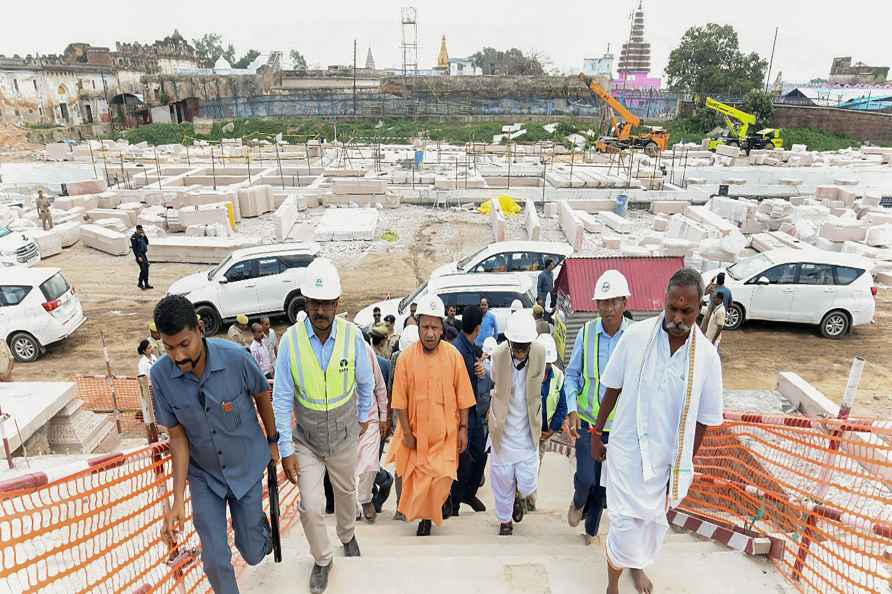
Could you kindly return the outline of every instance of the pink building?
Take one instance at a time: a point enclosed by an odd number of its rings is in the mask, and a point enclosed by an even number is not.
[[[650,76],[651,59],[650,54],[650,44],[644,39],[644,13],[642,0],[637,10],[633,13],[630,33],[628,42],[623,44],[619,59],[617,80],[613,84],[613,89],[656,90],[660,90],[662,82],[660,78],[655,78]]]

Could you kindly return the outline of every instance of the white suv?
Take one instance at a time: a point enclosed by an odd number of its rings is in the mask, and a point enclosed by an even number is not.
[[[521,273],[529,277],[535,282],[538,275],[545,267],[545,261],[549,259],[554,260],[558,265],[553,272],[556,280],[562,261],[573,254],[573,247],[563,242],[531,241],[503,241],[489,244],[474,253],[459,260],[440,266],[433,271],[432,277],[455,273]]]
[[[305,269],[315,258],[319,251],[318,244],[308,242],[272,244],[236,250],[222,263],[208,271],[196,273],[175,281],[168,290],[168,294],[184,295],[195,305],[196,311],[203,321],[206,334],[210,336],[219,332],[224,322],[232,321],[239,313],[250,316],[265,315],[286,315],[291,323],[295,321],[299,312],[304,309],[305,301],[300,292],[300,286],[305,274]]]
[[[8,267],[13,266],[32,266],[40,262],[40,255],[37,243],[22,233],[12,231],[7,227],[0,226],[0,265]]]
[[[766,320],[818,324],[823,337],[836,338],[844,336],[852,327],[871,323],[874,319],[876,287],[871,273],[871,263],[863,257],[814,249],[776,249],[741,260],[726,270],[725,284],[732,293],[732,304],[727,316],[726,329],[733,330],[739,328],[745,320]],[[714,280],[714,274],[706,282]]]
[[[20,362],[34,362],[45,350],[47,345],[63,340],[75,332],[86,320],[80,302],[73,289],[58,268],[16,268],[0,268],[0,337],[6,340],[15,359]]]
[[[372,304],[357,313],[353,321],[360,327],[365,327],[372,323],[372,311],[376,306],[381,308],[382,319],[388,315],[395,315],[395,331],[402,332],[404,321],[409,315],[411,303],[421,301],[432,292],[442,299],[446,307],[455,306],[459,316],[466,305],[478,305],[481,298],[486,298],[490,308],[496,318],[497,333],[501,333],[505,327],[510,313],[510,305],[515,299],[520,301],[524,308],[531,308],[535,302],[535,286],[525,275],[496,273],[470,274],[454,274],[431,278],[429,282],[423,284],[403,299],[391,299]]]

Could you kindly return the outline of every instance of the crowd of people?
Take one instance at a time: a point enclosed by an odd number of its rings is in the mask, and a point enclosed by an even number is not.
[[[248,564],[258,564],[271,550],[270,524],[262,509],[262,477],[270,459],[282,466],[286,478],[300,488],[300,521],[314,561],[309,580],[310,593],[325,592],[335,557],[324,515],[335,513],[337,537],[345,556],[361,556],[355,530],[357,520],[373,523],[393,490],[396,495],[395,519],[418,523],[414,533],[423,538],[465,506],[477,514],[488,510],[477,491],[488,479],[500,536],[511,536],[526,514],[535,512],[540,466],[549,441],[558,433],[575,446],[576,468],[566,517],[570,528],[584,522],[586,545],[597,537],[605,508],[609,519],[606,541],[608,594],[618,594],[620,574],[628,569],[639,593],[654,588],[644,570],[657,559],[668,527],[665,511],[681,502],[693,480],[693,458],[708,427],[722,423],[722,366],[709,331],[724,322],[725,288],[711,287],[711,303],[702,332],[697,322],[705,289],[699,272],[680,269],[669,282],[662,314],[633,324],[625,315],[631,293],[627,279],[615,269],[603,273],[592,290],[599,316],[583,325],[564,364],[558,351],[545,307],[554,286],[549,263],[532,311],[515,306],[502,333],[485,299],[460,311],[433,295],[413,304],[399,334],[394,319],[375,308],[371,325],[361,329],[339,315],[340,276],[332,261],[318,257],[308,268],[302,290],[307,309],[279,339],[266,318],[252,325],[246,315],[238,316],[226,339],[207,339],[192,304],[183,296],[166,296],[156,306],[149,336],[139,344],[139,370],[152,384],[156,420],[169,434],[174,473],[173,504],[165,519],[164,539],[174,544],[185,520],[185,487],[188,480],[192,498],[192,519],[202,543],[202,562],[216,594],[238,593],[227,540],[226,506],[232,515],[236,546]]]

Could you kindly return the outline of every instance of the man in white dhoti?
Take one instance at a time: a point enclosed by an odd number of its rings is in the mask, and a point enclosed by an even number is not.
[[[500,527],[499,534],[505,536],[513,534],[513,522],[520,522],[525,512],[525,499],[537,490],[539,464],[539,443],[542,431],[542,415],[541,392],[545,369],[545,347],[536,341],[537,336],[535,322],[530,312],[521,310],[512,314],[505,332],[507,341],[498,346],[486,365],[495,386],[488,415],[490,435],[490,480]]]
[[[373,502],[373,489],[376,476],[380,467],[380,427],[386,424],[388,416],[387,386],[374,351],[371,346],[366,343],[367,351],[375,380],[373,392],[377,405],[370,410],[368,420],[369,424],[367,430],[359,437],[357,464],[355,469],[357,488],[357,519],[364,517],[370,523],[374,523],[377,514]]]
[[[591,439],[593,458],[606,459],[602,481],[606,482],[609,526],[606,546],[609,578],[608,594],[618,594],[620,574],[628,567],[638,593],[649,594],[654,586],[642,569],[653,563],[659,555],[668,526],[666,511],[682,502],[693,480],[693,460],[708,426],[719,426],[722,421],[722,381],[720,360],[714,347],[706,338],[696,323],[704,288],[700,274],[693,269],[681,269],[671,278],[668,285],[664,312],[656,318],[634,324],[628,328],[613,354],[600,380],[607,389],[592,433],[599,435],[615,406],[616,411],[609,442],[609,453],[600,439]]]

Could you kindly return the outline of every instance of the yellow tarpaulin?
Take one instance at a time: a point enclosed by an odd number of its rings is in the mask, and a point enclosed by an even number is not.
[[[502,211],[505,215],[513,215],[521,213],[523,209],[510,195],[501,195],[495,199],[498,201]],[[479,208],[480,213],[485,214],[490,214],[492,207],[492,200],[486,200]]]

